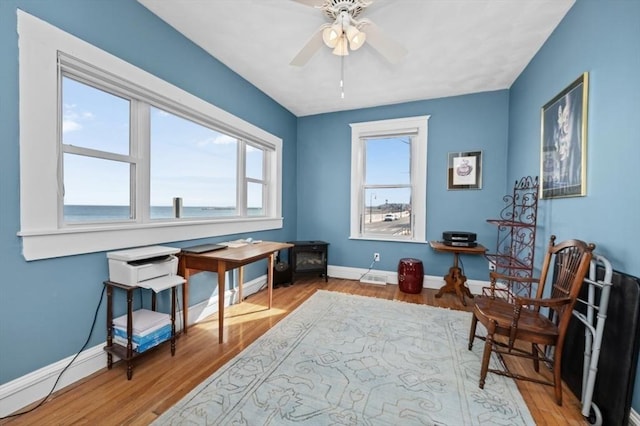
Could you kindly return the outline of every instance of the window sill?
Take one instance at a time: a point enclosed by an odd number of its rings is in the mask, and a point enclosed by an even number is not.
[[[378,241],[390,242],[407,243],[427,244],[429,242],[425,240],[408,239],[386,238],[383,236],[350,236],[349,239],[352,240]]]
[[[283,228],[283,218],[243,218],[226,220],[187,222],[162,222],[143,224],[110,225],[31,231],[19,231],[18,236],[22,237],[23,255],[26,261],[67,256],[141,246],[236,234],[241,233],[263,231]]]

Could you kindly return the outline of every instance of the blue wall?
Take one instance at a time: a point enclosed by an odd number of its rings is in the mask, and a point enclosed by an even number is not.
[[[82,0],[30,1],[0,0],[0,7],[0,127],[0,267],[3,277],[0,287],[0,383],[4,383],[67,357],[78,351],[86,339],[102,289],[102,283],[108,276],[105,253],[98,253],[39,261],[25,262],[21,254],[21,241],[16,235],[19,229],[19,188],[18,39],[16,29],[16,7],[21,9],[62,29],[159,77],[283,139],[283,214],[286,219],[282,230],[252,234],[254,238],[269,240],[290,240],[295,238],[296,222],[295,188],[296,134],[296,117],[250,84],[182,36],[138,3],[131,0],[89,1]],[[211,274],[198,274],[191,285],[190,301],[192,305],[208,298],[218,290]],[[103,303],[89,347],[97,345],[106,340],[104,325],[105,312]],[[264,267],[247,271],[247,280],[264,273]],[[241,236],[225,236],[225,240]]]
[[[496,229],[486,223],[486,219],[497,215],[500,210],[505,189],[507,143],[508,91],[499,91],[312,116],[299,118],[297,167],[298,183],[298,239],[320,239],[329,242],[329,263],[333,265],[366,268],[370,265],[374,252],[381,253],[381,261],[375,269],[395,272],[400,258],[409,257],[422,259],[426,275],[443,276],[453,262],[450,254],[434,252],[427,244],[349,240],[351,143],[351,123],[412,116],[429,115],[427,158],[427,240],[439,240],[444,230],[467,230],[476,232],[480,242],[489,247],[495,246]],[[448,191],[447,186],[448,152],[483,150],[483,184],[480,190]],[[487,279],[487,263],[482,256],[464,256],[465,272],[470,279]]]
[[[597,252],[607,257],[615,269],[640,277],[640,263],[638,259],[638,242],[640,238],[640,193],[638,173],[640,158],[640,1],[614,1],[602,2],[578,0],[557,29],[510,89],[508,177],[510,181],[524,173],[538,175],[540,167],[540,108],[585,71],[589,71],[589,109],[588,122],[587,197],[541,200],[539,207],[538,244],[544,244],[552,233],[558,235],[559,239],[578,238],[595,243]],[[640,379],[636,378],[633,408],[640,412]]]

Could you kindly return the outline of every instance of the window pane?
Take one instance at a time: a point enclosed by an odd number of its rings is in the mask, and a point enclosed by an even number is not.
[[[261,216],[265,214],[263,203],[263,184],[252,182],[247,183],[247,216]]]
[[[403,184],[410,184],[410,168],[411,138],[407,136],[375,139],[367,139],[365,148],[366,152],[365,183],[369,185],[392,184],[396,185]]]
[[[84,222],[114,220],[128,220],[133,218],[130,202],[130,163],[125,163],[71,154],[64,154],[64,222]]]
[[[125,155],[129,154],[129,126],[130,101],[124,99],[66,77],[62,78],[62,122],[63,144],[71,145]]]
[[[152,219],[167,218],[173,217],[173,198],[182,198],[182,218],[233,216],[237,215],[236,195],[237,191],[237,140],[231,137],[162,110],[151,107],[150,175],[150,203]]]
[[[247,144],[246,147],[246,176],[250,178],[262,180],[264,179],[263,168],[264,154],[263,150],[252,146]]]
[[[411,190],[407,187],[401,188],[366,188],[364,193],[365,195],[365,207],[362,220],[364,234],[373,234],[386,237],[397,236],[407,236],[411,235]]]

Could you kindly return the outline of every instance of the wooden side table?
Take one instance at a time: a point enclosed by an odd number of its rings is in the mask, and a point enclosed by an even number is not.
[[[107,280],[103,283],[106,288],[107,298],[107,345],[103,348],[107,353],[107,368],[111,369],[113,365],[113,354],[127,363],[127,379],[131,380],[133,372],[133,360],[139,356],[143,355],[147,352],[140,353],[133,349],[132,339],[133,333],[133,308],[132,310],[134,291],[142,287],[126,285]],[[118,344],[113,341],[113,294],[115,288],[126,292],[127,300],[127,342],[126,346]],[[176,285],[171,288],[171,311],[170,316],[171,330],[171,334],[169,339],[171,343],[171,355],[175,356],[175,344],[176,338],[175,327],[176,305]],[[148,290],[151,291],[152,310],[156,311],[156,292]]]
[[[463,254],[484,255],[487,250],[486,247],[479,244],[475,247],[448,246],[441,242],[435,241],[430,241],[430,246],[437,251],[453,253],[454,257],[453,265],[449,270],[448,274],[444,276],[445,284],[434,297],[439,298],[445,293],[456,293],[464,306],[466,306],[465,295],[472,300],[473,296],[468,288],[465,284],[467,280],[458,266],[459,255]]]

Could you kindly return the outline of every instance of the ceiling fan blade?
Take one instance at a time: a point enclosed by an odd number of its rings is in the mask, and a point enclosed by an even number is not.
[[[290,65],[297,66],[301,67],[305,65],[311,58],[324,44],[322,37],[322,31],[327,25],[323,25],[311,38],[293,59],[290,63]]]
[[[366,43],[368,44],[388,60],[391,64],[397,64],[408,53],[407,49],[397,42],[386,35],[372,22],[367,19],[361,21],[363,25],[362,30],[366,35]]]

